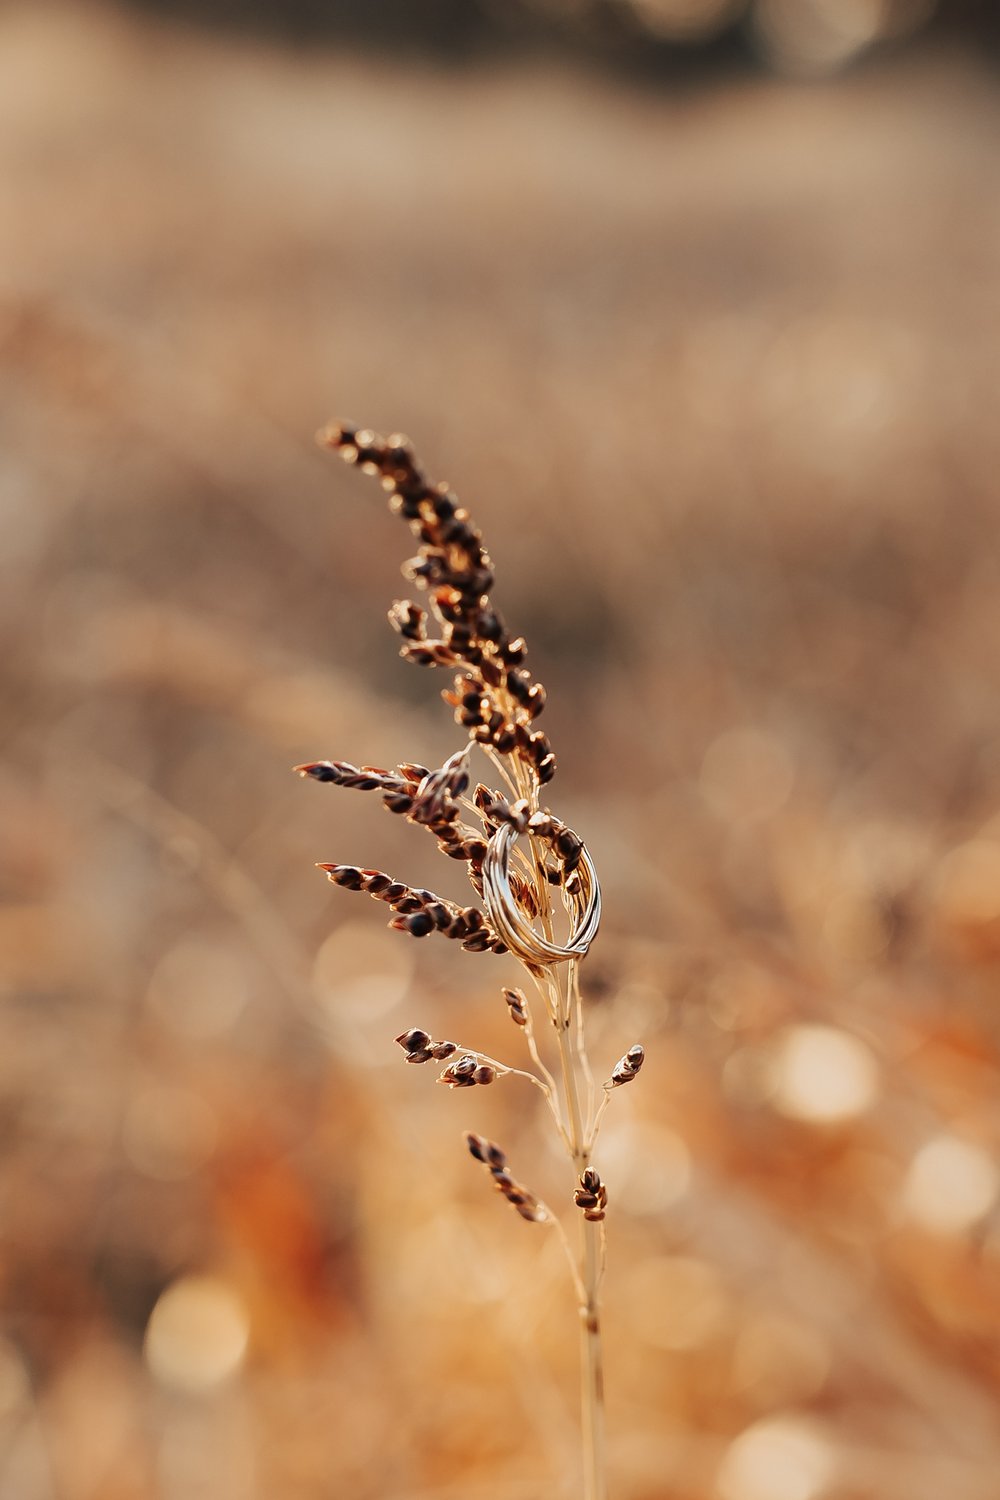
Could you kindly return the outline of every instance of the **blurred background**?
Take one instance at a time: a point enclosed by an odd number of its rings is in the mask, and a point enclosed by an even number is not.
[[[433,676],[401,664],[384,618],[411,543],[371,485],[313,447],[312,432],[333,415],[409,434],[433,474],[454,484],[485,531],[507,620],[528,636],[560,765],[550,805],[582,832],[603,876],[606,923],[584,974],[603,1071],[637,1039],[649,1049],[642,1079],[615,1098],[597,1163],[609,1186],[608,1375],[614,1500],[996,1500],[1000,1361],[1000,1055],[995,996],[1000,958],[1000,564],[994,483],[1000,457],[999,31],[996,5],[905,0],[294,0],[72,5],[9,0],[0,12],[0,369],[2,373],[0,887],[3,1334],[0,1340],[0,1494],[7,1500],[522,1500],[575,1496],[575,1314],[557,1243],[508,1212],[461,1147],[467,1127],[497,1138],[536,1191],[560,1191],[535,1104],[511,1084],[454,1096],[402,1062],[392,1036],[412,1024],[517,1061],[501,992],[515,964],[385,932],[382,909],[324,883],[315,860],[358,861],[459,896],[462,872],[367,798],[299,781],[289,767],[307,758],[436,764],[459,743]]]

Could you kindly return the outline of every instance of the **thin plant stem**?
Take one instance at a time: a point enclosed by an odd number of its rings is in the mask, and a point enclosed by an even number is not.
[[[594,1116],[589,1136],[588,1147],[590,1153],[592,1153],[596,1142],[604,1115],[610,1103],[611,1093],[606,1087],[603,1092],[603,1096]]]
[[[533,1024],[529,1009],[527,1022],[523,1028],[526,1043],[531,1057],[550,1090],[553,1102],[557,1107],[558,1095],[558,1090],[555,1078],[542,1059],[534,1033]],[[563,1126],[562,1117],[556,1108],[556,1116],[562,1132]]]
[[[582,1218],[581,1223],[582,1245],[579,1306],[581,1349],[581,1414],[584,1478],[583,1500],[607,1500],[606,1476],[603,1359],[600,1318],[599,1293],[602,1260],[601,1245],[602,1224]],[[570,1123],[569,1128],[575,1174],[581,1176],[589,1166],[590,1144],[585,1135],[580,1096],[579,1058],[571,1044],[567,1027],[561,1027],[558,1034],[559,1052]]]
[[[504,1073],[525,1077],[543,1093],[573,1170],[572,1200],[581,1213],[579,1249],[574,1250],[563,1221],[514,1176],[502,1146],[470,1131],[465,1145],[522,1220],[554,1223],[571,1268],[579,1316],[584,1500],[607,1500],[600,1292],[605,1262],[607,1189],[590,1162],[611,1091],[635,1079],[646,1054],[637,1042],[617,1061],[600,1098],[586,1046],[579,964],[601,922],[600,886],[591,856],[579,836],[540,802],[556,770],[554,750],[536,721],[545,707],[546,691],[524,663],[525,641],[510,635],[490,599],[494,571],[480,533],[446,487],[428,482],[405,437],[380,435],[342,422],[323,429],[319,441],[370,476],[379,477],[394,509],[419,541],[419,554],[404,565],[404,575],[427,593],[429,609],[405,599],[394,602],[388,618],[402,640],[400,655],[418,666],[453,668],[453,690],[443,694],[469,738],[466,747],[417,780],[418,766],[403,764],[398,775],[341,761],[312,762],[296,768],[303,776],[380,794],[387,809],[429,829],[447,856],[467,861],[471,884],[486,906],[466,908],[376,870],[349,865],[321,864],[332,883],[387,903],[393,928],[419,938],[438,930],[470,952],[511,953],[531,976],[555,1036],[552,1045],[540,1045],[531,1008],[521,991],[504,991],[512,1018],[522,1029],[535,1072],[509,1067],[470,1048],[440,1075],[452,1088],[488,1084]],[[412,1064],[453,1055],[454,1044],[435,1042],[428,1031],[414,1026],[396,1038]],[[468,794],[470,755],[476,743],[484,750],[503,790]],[[459,821],[460,808],[479,817],[483,833]],[[570,929],[563,942],[554,935],[566,918]]]
[[[579,975],[579,962],[575,959],[569,964],[571,993],[573,998],[575,1031],[577,1054],[582,1074],[586,1084],[587,1094],[587,1117],[592,1119],[594,1112],[596,1086],[586,1046],[583,1007]],[[596,1138],[596,1134],[591,1130],[591,1143]]]

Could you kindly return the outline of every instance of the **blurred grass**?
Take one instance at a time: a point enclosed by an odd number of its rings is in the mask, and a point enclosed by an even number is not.
[[[997,965],[1000,954],[997,465],[996,83],[971,54],[928,52],[818,86],[752,79],[661,97],[540,63],[446,72],[213,39],[94,7],[13,6],[0,17],[0,165],[6,230],[0,298],[3,755],[0,806],[5,1341],[0,1346],[1,1489],[18,1500],[352,1495],[414,1500],[572,1493],[572,1313],[558,1253],[501,1212],[459,1149],[467,1125],[500,1137],[532,1186],[552,1171],[512,1094],[451,1100],[399,1065],[390,1037],[410,1023],[510,1053],[497,964],[402,941],[316,876],[313,860],[358,859],[433,884],[438,862],[366,800],[299,783],[287,768],[313,756],[433,762],[455,744],[434,680],[398,664],[383,619],[408,539],[364,487],[312,449],[311,431],[332,414],[406,431],[484,525],[507,618],[529,636],[561,767],[552,802],[589,840],[605,882],[606,929],[590,964],[598,1054],[609,1063],[641,1036],[651,1061],[614,1122],[602,1163],[616,1209],[608,1290],[616,1500],[991,1499],[997,1458]],[[208,1323],[163,1292],[208,1276]],[[180,1319],[143,1349],[151,1311]]]

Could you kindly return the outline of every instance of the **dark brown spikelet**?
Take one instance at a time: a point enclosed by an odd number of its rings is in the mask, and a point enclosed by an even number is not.
[[[487,1166],[501,1170],[506,1166],[506,1157],[499,1146],[485,1138],[470,1132],[466,1136],[467,1146],[474,1158]]]
[[[388,619],[391,626],[405,639],[412,642],[422,641],[426,638],[425,627],[427,616],[426,611],[411,601],[407,600],[396,600],[388,612]]]
[[[491,1065],[481,1061],[478,1055],[469,1053],[461,1056],[440,1074],[438,1081],[447,1085],[451,1088],[457,1088],[491,1084],[497,1077],[496,1069]]]
[[[458,1049],[457,1045],[450,1041],[436,1041],[422,1028],[412,1028],[395,1038],[396,1043],[402,1047],[406,1055],[405,1060],[409,1063],[424,1063],[430,1060],[442,1061],[455,1053]]]
[[[345,889],[358,890],[363,889],[362,872],[360,868],[347,865],[317,864],[317,868],[324,870],[331,882]]]
[[[636,1044],[617,1062],[612,1072],[610,1081],[611,1087],[617,1087],[631,1082],[639,1072],[645,1059],[645,1051],[641,1045]]]
[[[459,722],[473,737],[505,755],[517,754],[544,785],[555,773],[555,760],[547,739],[529,728],[545,708],[545,691],[523,664],[527,649],[522,637],[512,637],[490,597],[495,573],[477,526],[446,485],[432,483],[421,469],[407,439],[398,433],[385,438],[371,430],[340,422],[319,432],[318,441],[364,472],[380,479],[391,510],[406,522],[418,543],[418,554],[403,565],[403,574],[428,593],[431,613],[439,628],[439,638],[427,638],[427,613],[410,600],[395,600],[389,613],[390,624],[403,638],[402,655],[419,666],[464,666],[463,686],[448,696]]]
[[[453,821],[458,818],[459,810],[458,800],[469,786],[468,753],[467,748],[450,756],[439,769],[428,773],[411,793],[413,797],[413,806],[409,815],[412,821],[430,826]]]
[[[466,1136],[466,1144],[472,1156],[487,1167],[497,1189],[515,1209],[521,1217],[530,1222],[547,1222],[551,1217],[546,1207],[524,1187],[513,1179],[508,1169],[506,1155],[498,1145],[486,1138],[470,1132]]]
[[[294,770],[304,777],[349,788],[367,791],[380,790],[387,794],[399,795],[407,790],[407,785],[401,776],[376,767],[357,767],[348,762],[318,761],[295,766]]]
[[[419,939],[437,931],[449,938],[460,942],[466,951],[504,953],[507,949],[477,908],[458,906],[425,889],[411,887],[378,870],[331,863],[318,863],[317,868],[323,870],[331,882],[345,889],[364,892],[388,905],[395,913],[387,925]]]
[[[583,1211],[585,1219],[593,1221],[602,1221],[605,1217],[607,1202],[607,1192],[598,1173],[592,1168],[587,1168],[579,1179],[579,1186],[574,1195],[574,1203]]]
[[[429,1049],[431,1043],[431,1037],[427,1032],[419,1028],[412,1028],[395,1038],[397,1044],[404,1048],[407,1054]]]
[[[505,987],[503,993],[511,1018],[517,1026],[524,1027],[528,1025],[529,1016],[526,996],[521,989]]]

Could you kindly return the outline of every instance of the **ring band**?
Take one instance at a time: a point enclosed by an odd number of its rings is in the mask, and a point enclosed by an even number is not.
[[[509,865],[511,850],[519,832],[511,823],[504,823],[490,837],[482,866],[484,902],[491,925],[511,951],[530,964],[541,965],[581,957],[586,954],[597,932],[601,917],[600,887],[595,867],[584,845],[580,858],[581,891],[573,899],[575,924],[565,945],[552,942],[537,933],[518,906],[510,884]]]

